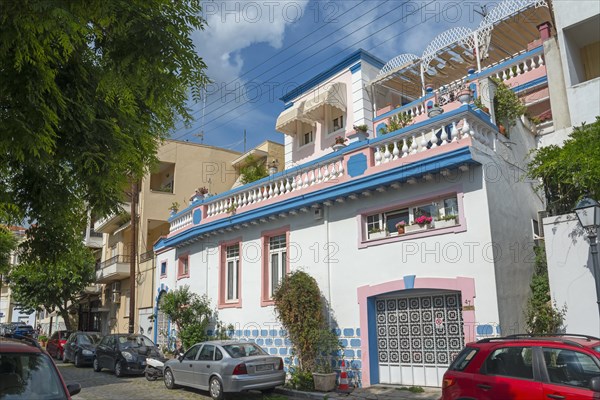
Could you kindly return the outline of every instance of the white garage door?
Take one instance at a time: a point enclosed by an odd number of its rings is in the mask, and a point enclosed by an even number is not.
[[[459,292],[437,292],[401,297],[382,297],[376,299],[376,325],[380,383],[441,387],[443,375],[449,365],[464,346],[464,338],[461,307],[461,297]]]

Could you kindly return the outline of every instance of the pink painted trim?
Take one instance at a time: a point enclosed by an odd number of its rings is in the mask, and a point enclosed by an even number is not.
[[[177,268],[177,272],[176,270],[177,276],[177,280],[190,277],[191,269],[190,261],[189,260],[189,256],[190,252],[189,251],[185,253],[179,256],[178,255]],[[182,261],[183,259],[187,259],[188,270],[188,274],[181,274],[182,266]]]
[[[290,224],[276,229],[263,231],[261,233],[262,259],[261,288],[261,307],[271,306],[274,305],[274,301],[269,298],[269,252],[268,248],[269,242],[268,238],[279,235],[284,234],[286,235],[286,273],[290,274],[290,254],[289,250],[290,242]]]
[[[242,252],[242,237],[241,236],[225,241],[219,241],[219,274],[218,297],[218,309],[235,308],[242,308],[242,259],[243,261]],[[226,281],[225,277],[226,273],[225,269],[226,267],[226,247],[239,244],[239,262],[238,269],[239,267],[238,279],[238,301],[226,301]]]
[[[451,187],[424,195],[417,196],[388,205],[372,207],[358,210],[356,219],[358,224],[357,233],[358,248],[365,248],[378,245],[439,235],[443,234],[465,232],[467,228],[463,202],[464,194],[462,185],[456,185]],[[366,230],[366,219],[368,215],[390,211],[413,206],[426,202],[439,199],[456,193],[459,214],[458,224],[451,227],[430,229],[425,231],[412,233],[406,233],[403,235],[377,239],[368,239],[368,234]]]
[[[370,377],[369,340],[369,331],[367,302],[369,298],[397,291],[405,290],[405,285],[403,279],[397,280],[375,285],[368,285],[357,288],[360,317],[361,341],[362,381],[364,387],[371,386]],[[417,277],[414,284],[414,288],[439,289],[453,290],[461,292],[461,299],[464,304],[474,305],[475,291],[475,282],[474,278],[463,277],[449,278],[421,278]],[[463,311],[463,317],[465,342],[472,342],[475,338],[475,310]],[[468,328],[473,326],[473,330]]]
[[[165,263],[166,265],[165,269],[165,273],[163,274],[162,275],[162,271],[159,270],[160,274],[160,278],[166,278],[168,273],[168,259],[164,259],[160,261],[160,267],[162,270],[162,264]],[[189,264],[188,265],[189,267]]]

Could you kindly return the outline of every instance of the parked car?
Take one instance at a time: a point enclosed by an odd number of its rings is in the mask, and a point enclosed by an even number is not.
[[[63,358],[63,352],[64,346],[72,332],[65,330],[58,330],[53,333],[50,337],[46,346],[46,351],[53,357],[60,360]]]
[[[33,337],[35,333],[35,332],[34,328],[30,325],[20,324],[16,325],[15,325],[12,331],[12,334],[15,335],[26,336]]]
[[[210,341],[194,345],[184,354],[175,359],[167,361],[164,368],[164,381],[167,388],[172,389],[178,386],[187,386],[209,391],[212,398],[218,400],[223,398],[225,392],[240,392],[250,390],[261,390],[265,392],[270,392],[277,386],[283,385],[285,381],[285,372],[283,368],[283,361],[281,357],[271,356],[256,344],[248,342],[228,341]]]
[[[504,399],[600,399],[600,339],[591,336],[568,334],[547,336],[514,335],[501,338],[488,338],[467,345],[449,367],[443,378],[442,400],[473,399],[485,400]]]
[[[0,338],[0,398],[13,400],[24,399],[30,400],[35,399],[70,399],[74,395],[80,392],[81,386],[77,383],[66,384],[53,361],[39,346],[35,340],[27,338],[18,339],[10,338]]]
[[[126,374],[144,374],[146,365],[146,358],[151,357],[155,358],[162,357],[156,345],[148,338],[142,335],[136,334],[113,334],[103,337],[96,347],[96,352],[93,359],[93,367],[94,371],[99,372],[104,368],[114,371],[116,376],[120,377]]]
[[[97,344],[101,341],[101,336],[99,332],[75,332],[70,335],[64,347],[63,354],[63,362],[74,362],[76,367],[80,367],[85,364],[90,365],[92,364]]]

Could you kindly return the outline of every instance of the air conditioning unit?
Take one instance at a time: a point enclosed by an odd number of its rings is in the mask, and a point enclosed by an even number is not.
[[[119,281],[112,283],[111,288],[113,293],[120,293],[121,289],[121,282]]]
[[[323,218],[323,209],[320,207],[312,209],[314,213],[313,215],[315,220],[319,220]]]
[[[115,292],[113,293],[112,294],[112,302],[116,304],[119,304],[121,300],[121,298],[120,293],[116,292]]]

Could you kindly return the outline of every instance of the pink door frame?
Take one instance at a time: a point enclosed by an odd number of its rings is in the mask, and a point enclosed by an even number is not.
[[[475,318],[474,304],[475,292],[475,279],[466,277],[446,278],[415,278],[411,276],[414,280],[414,284],[406,278],[375,285],[362,286],[357,289],[360,317],[361,341],[362,383],[365,387],[378,383],[377,358],[377,350],[375,330],[375,296],[411,289],[439,289],[459,291],[463,303],[470,307],[462,311],[463,316],[465,343],[475,340],[474,328]],[[371,362],[375,364],[372,372],[371,368]],[[369,349],[373,350],[372,355]]]

